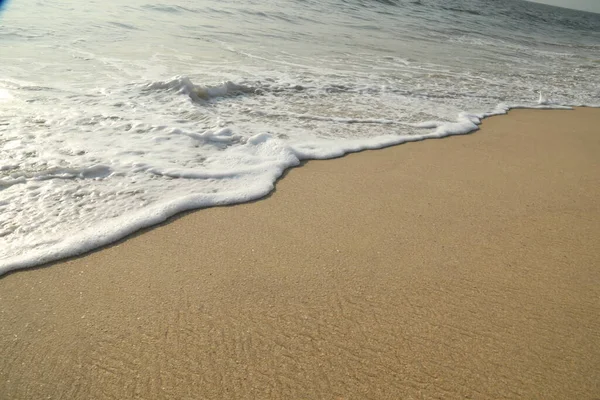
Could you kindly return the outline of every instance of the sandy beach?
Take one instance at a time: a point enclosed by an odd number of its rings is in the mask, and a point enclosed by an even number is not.
[[[83,257],[0,277],[0,399],[428,399],[433,398],[600,399],[600,109],[581,108],[574,110],[512,110],[507,116],[489,117],[475,134],[426,141],[349,155],[336,160],[311,161],[288,172],[268,198],[248,204],[199,210]]]

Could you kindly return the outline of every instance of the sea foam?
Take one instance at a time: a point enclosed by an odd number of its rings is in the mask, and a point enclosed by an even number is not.
[[[298,114],[298,118],[346,124],[361,124],[398,125],[423,130],[423,133],[381,135],[368,138],[316,138],[300,141],[286,140],[265,131],[249,137],[234,134],[231,128],[208,129],[200,133],[185,132],[181,129],[168,129],[144,126],[142,132],[167,132],[170,137],[184,136],[208,146],[217,145],[217,152],[212,151],[195,167],[170,167],[130,161],[123,152],[111,153],[123,156],[118,160],[113,160],[113,165],[95,164],[85,167],[47,166],[31,172],[23,171],[18,165],[6,164],[0,167],[6,174],[0,181],[3,201],[0,205],[5,217],[0,239],[5,242],[4,251],[0,256],[0,274],[81,254],[116,241],[136,231],[163,222],[175,214],[189,210],[214,206],[242,203],[263,197],[272,191],[277,180],[287,168],[297,166],[302,160],[335,158],[348,153],[385,147],[404,143],[475,132],[484,117],[506,113],[511,107],[499,104],[493,111],[478,114],[460,113],[454,122],[430,121],[410,123],[381,119],[333,118]],[[200,89],[188,79],[175,78],[169,81],[145,85],[143,90],[172,90],[179,94],[197,93]],[[214,94],[214,98],[230,95],[248,87],[227,82],[221,85],[199,87]],[[545,104],[527,106],[538,108],[569,108],[565,106]],[[28,206],[37,203],[43,207],[27,210]],[[87,151],[69,153],[85,157]],[[24,208],[14,206],[28,199]],[[33,212],[28,220],[24,211]]]

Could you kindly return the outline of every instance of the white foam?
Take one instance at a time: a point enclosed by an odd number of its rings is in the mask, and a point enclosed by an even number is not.
[[[144,89],[149,90],[169,90],[188,95],[192,100],[197,101],[208,100],[221,97],[233,96],[239,94],[253,93],[257,90],[252,87],[234,83],[230,81],[221,82],[221,84],[210,86],[197,85],[193,83],[189,77],[183,76],[177,76],[170,80],[154,82],[144,85]]]
[[[412,134],[391,133],[359,138],[340,137],[296,136],[286,139],[267,131],[248,136],[236,131],[235,124],[208,128],[196,133],[189,126],[185,129],[143,123],[131,124],[126,132],[140,132],[119,146],[118,136],[96,137],[91,146],[79,146],[77,141],[70,143],[71,149],[47,149],[46,159],[65,154],[71,165],[49,165],[34,157],[21,159],[24,163],[5,163],[0,168],[5,174],[0,180],[0,206],[2,227],[0,239],[5,245],[0,255],[0,274],[81,254],[116,241],[140,229],[160,223],[177,213],[198,208],[245,202],[263,197],[272,191],[276,181],[286,169],[298,165],[302,160],[335,158],[348,153],[429,139],[475,132],[484,117],[506,113],[511,108],[570,108],[559,104],[537,104],[507,106],[500,104],[487,113],[459,113],[454,121],[426,121],[413,123],[383,118],[343,118],[294,113],[266,113],[269,118],[293,117],[313,122],[351,126],[358,124],[383,128],[416,129]],[[173,80],[146,85],[143,90],[173,90],[177,93],[188,95],[199,88],[190,79],[178,78]],[[14,154],[41,151],[39,146],[32,148],[27,141],[14,139],[4,143],[4,149]],[[94,121],[84,120],[92,126],[107,124],[113,130],[122,125],[119,118],[107,118],[105,114]],[[226,95],[244,85],[224,84],[212,92],[216,96]],[[70,114],[54,120],[61,127],[73,120],[82,121],[81,116]],[[194,159],[194,149],[202,149],[200,158]]]
[[[10,92],[6,89],[4,89],[0,88],[0,103],[5,102],[7,102],[13,99],[13,97]]]

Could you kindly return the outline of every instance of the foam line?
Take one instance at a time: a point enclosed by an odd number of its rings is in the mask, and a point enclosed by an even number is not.
[[[338,141],[324,140],[288,145],[268,134],[258,134],[248,139],[246,144],[253,152],[276,154],[270,160],[246,169],[239,168],[224,172],[200,172],[192,170],[164,170],[148,169],[149,173],[177,178],[206,179],[238,179],[245,175],[261,173],[237,189],[213,193],[205,193],[189,195],[152,205],[135,211],[129,212],[106,223],[95,225],[63,240],[48,241],[44,247],[15,257],[10,257],[0,261],[0,275],[19,269],[31,267],[82,254],[112,243],[140,230],[163,222],[173,215],[190,210],[216,206],[243,203],[264,197],[272,191],[277,180],[287,169],[298,165],[302,160],[335,158],[354,152],[377,149],[405,143],[470,133],[478,129],[482,119],[494,115],[505,114],[512,108],[571,109],[570,105],[544,104],[535,106],[515,105],[511,106],[499,105],[492,111],[480,114],[461,113],[455,122],[445,123],[432,121],[414,125],[426,128],[435,128],[433,132],[420,135],[388,135],[366,139],[350,139]],[[107,173],[107,167],[99,165],[77,173],[81,175],[87,173]],[[18,177],[13,184],[24,183]],[[12,182],[6,179],[4,186]]]

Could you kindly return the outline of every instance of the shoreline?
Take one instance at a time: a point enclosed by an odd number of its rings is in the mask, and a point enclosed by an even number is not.
[[[376,151],[415,142],[420,142],[432,139],[442,139],[453,136],[469,135],[479,131],[482,123],[487,119],[508,114],[512,110],[543,110],[554,111],[563,110],[572,111],[576,109],[595,108],[600,108],[600,106],[570,106],[541,104],[537,106],[515,105],[511,107],[498,105],[495,110],[475,116],[468,114],[478,119],[478,122],[471,121],[467,117],[460,115],[455,122],[447,122],[439,126],[434,133],[411,136],[401,136],[385,140],[381,138],[370,144],[365,143],[362,148],[357,150],[348,148],[339,155],[335,156],[319,158],[298,158],[298,164],[286,167],[273,183],[271,188],[251,195],[244,201],[231,200],[223,203],[197,207],[191,206],[185,201],[178,200],[152,206],[144,213],[145,217],[134,217],[134,221],[125,224],[121,222],[89,228],[74,236],[70,241],[59,243],[49,248],[10,258],[5,265],[0,265],[0,279],[4,276],[22,270],[42,268],[58,262],[79,258],[113,245],[171,221],[181,215],[216,207],[226,207],[255,202],[269,197],[275,192],[277,183],[291,170],[301,166],[310,161],[322,161],[333,160],[353,154],[369,151]],[[464,131],[452,132],[452,125],[459,125],[468,122],[473,125]],[[179,210],[174,212],[164,210],[172,208]],[[120,220],[132,218],[124,216],[119,217]],[[388,144],[372,144],[380,141]],[[83,247],[74,249],[78,244]],[[102,239],[98,240],[98,231]],[[94,233],[91,237],[88,231]]]
[[[0,397],[19,399],[44,397],[93,398],[465,398],[592,398],[600,392],[600,323],[596,317],[600,312],[600,184],[600,135],[600,108],[578,108],[571,110],[512,110],[507,114],[484,119],[477,134],[354,153],[330,161],[309,160],[300,168],[289,168],[270,195],[252,202],[185,212],[90,253],[62,261],[7,273],[0,278],[0,379]]]

